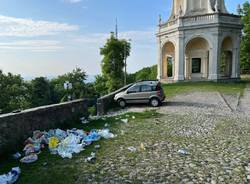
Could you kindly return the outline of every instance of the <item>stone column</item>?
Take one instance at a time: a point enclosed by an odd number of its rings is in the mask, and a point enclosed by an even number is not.
[[[189,59],[188,56],[185,55],[185,80],[188,80],[188,76],[189,75],[188,72],[189,74],[188,70],[189,72],[188,59]]]
[[[162,72],[163,68],[162,57],[162,45],[160,36],[159,35],[158,46],[158,72],[157,79],[160,80],[162,79]]]
[[[210,60],[209,65],[209,75],[208,79],[211,80],[217,80],[219,77],[219,60],[220,56],[219,52],[220,54],[219,39],[219,35],[220,34],[217,33],[213,34],[212,47],[211,49],[210,47],[210,52],[209,56]]]
[[[240,38],[239,36],[234,40],[234,44],[232,44],[236,47],[233,48],[232,55],[233,53],[232,58],[232,73],[231,78],[240,78]]]
[[[203,76],[201,77],[206,78],[208,77],[208,56],[205,56],[203,59]]]
[[[191,70],[190,61],[190,57],[186,56],[185,56],[185,80],[190,80],[191,78]]]
[[[184,37],[182,33],[178,36],[178,38],[176,42],[176,47],[175,52],[176,50],[175,56],[176,54],[175,65],[176,63],[175,68],[175,73],[174,80],[177,81],[183,81],[184,79],[184,55],[185,51],[184,46]]]

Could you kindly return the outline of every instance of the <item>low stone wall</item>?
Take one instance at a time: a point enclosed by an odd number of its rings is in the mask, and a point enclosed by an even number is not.
[[[0,158],[8,153],[12,153],[16,151],[23,146],[23,142],[30,136],[32,136],[33,131],[38,130],[46,130],[56,128],[61,128],[67,125],[83,116],[87,116],[88,104],[89,100],[81,99],[83,100],[78,100],[64,103],[40,107],[26,110],[19,113],[13,113],[0,115]]]
[[[127,85],[122,88],[118,89],[118,90],[107,95],[102,97],[97,100],[97,115],[100,116],[105,115],[108,111],[114,104],[115,102],[114,103],[114,98],[116,94],[127,89],[131,86],[132,86],[132,84],[128,84],[130,85]]]

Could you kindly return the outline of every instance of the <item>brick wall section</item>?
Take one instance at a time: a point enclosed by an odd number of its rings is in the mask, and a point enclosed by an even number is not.
[[[121,92],[127,89],[134,84],[130,84],[128,85],[127,85],[121,88],[116,91],[109,94],[98,99],[97,102],[97,115],[100,116],[105,115],[111,107],[115,104],[114,99],[114,98],[116,94]]]
[[[87,115],[88,104],[88,100],[83,99],[64,103],[40,107],[26,110],[19,113],[14,114],[12,113],[8,114],[0,115],[0,159],[4,154],[12,153],[16,151],[23,146],[23,141],[32,135],[33,131],[38,130],[47,130],[55,128],[61,128],[76,120],[79,120],[80,117]]]

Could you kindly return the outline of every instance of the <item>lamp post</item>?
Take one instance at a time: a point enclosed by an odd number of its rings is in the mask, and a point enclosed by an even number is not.
[[[127,85],[127,44],[124,44],[124,86]],[[131,41],[131,39],[128,39],[128,40],[125,41],[128,42],[130,43]]]
[[[70,94],[69,95],[69,90],[71,90],[73,88],[72,83],[68,82],[70,81],[65,81],[64,86],[65,91],[66,89],[68,101],[71,101],[72,98]]]

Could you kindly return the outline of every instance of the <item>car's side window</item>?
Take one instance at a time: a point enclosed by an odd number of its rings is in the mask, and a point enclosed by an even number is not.
[[[151,92],[152,91],[152,87],[148,85],[142,85],[141,88],[141,92]]]
[[[131,87],[128,91],[128,93],[136,93],[140,92],[140,86],[135,86]]]

